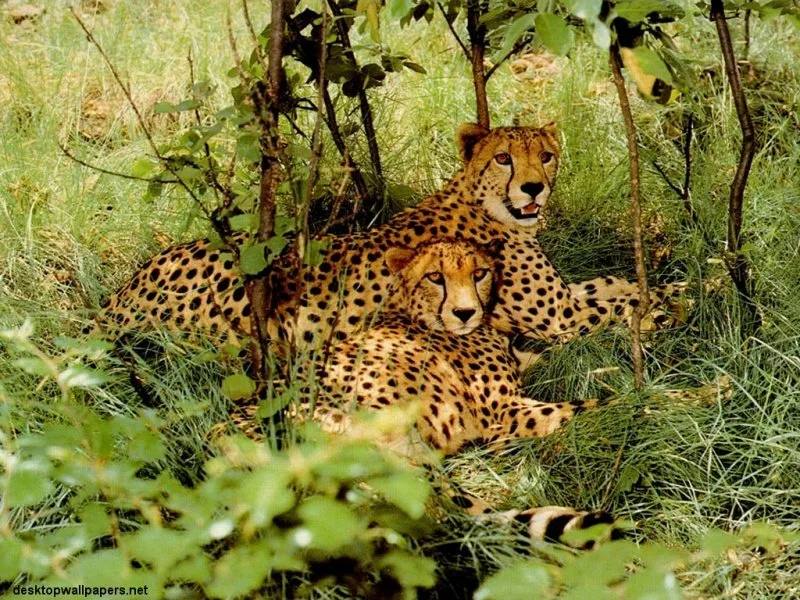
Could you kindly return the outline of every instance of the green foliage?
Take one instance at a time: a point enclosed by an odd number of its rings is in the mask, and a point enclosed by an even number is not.
[[[2,333],[9,350],[20,355],[19,368],[57,384],[64,392],[54,411],[59,416],[40,431],[14,434],[5,423],[0,433],[3,443],[0,484],[5,505],[0,517],[0,578],[32,585],[147,586],[149,596],[177,594],[180,589],[201,588],[212,598],[247,596],[276,584],[282,573],[310,573],[345,559],[356,565],[350,571],[339,573],[344,583],[365,594],[373,584],[394,585],[410,594],[416,588],[433,586],[435,563],[414,551],[405,535],[424,528],[423,513],[430,491],[428,484],[398,459],[382,454],[363,441],[329,443],[319,430],[307,429],[304,442],[284,452],[274,452],[239,435],[218,440],[219,453],[206,461],[204,481],[196,487],[184,485],[165,468],[164,421],[149,411],[137,411],[136,415],[101,414],[81,403],[75,390],[100,386],[100,378],[63,377],[64,373],[87,370],[79,363],[86,355],[101,361],[103,349],[93,342],[64,341],[65,353],[50,357],[31,340],[31,325]],[[15,528],[17,510],[45,505],[57,497],[67,500],[70,517],[44,536]],[[242,374],[227,378],[222,386],[233,397],[250,389]],[[12,414],[25,407],[10,398]],[[31,372],[25,359],[39,361]]]
[[[800,535],[764,524],[755,524],[739,535],[730,534],[714,529],[709,530],[703,539],[700,549],[694,552],[682,548],[676,549],[659,543],[649,542],[637,545],[628,540],[617,540],[605,543],[593,551],[582,553],[548,553],[528,561],[508,566],[490,577],[483,583],[474,596],[475,600],[511,600],[533,598],[559,598],[564,600],[621,598],[625,600],[679,600],[686,597],[680,579],[680,571],[705,569],[723,553],[746,554],[755,552],[780,551],[786,544],[800,542]],[[575,540],[585,538],[585,532],[576,532]]]

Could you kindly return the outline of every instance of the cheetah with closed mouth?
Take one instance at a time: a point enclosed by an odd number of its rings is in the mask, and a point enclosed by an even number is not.
[[[498,446],[515,439],[547,436],[584,409],[597,407],[596,400],[544,403],[525,397],[520,391],[519,368],[506,336],[483,323],[490,310],[497,267],[492,256],[499,251],[497,243],[482,248],[464,240],[434,239],[414,248],[390,248],[385,255],[385,265],[395,276],[390,302],[374,321],[337,344],[326,361],[314,365],[315,385],[305,389],[305,395],[316,389],[319,393],[313,402],[291,412],[302,421],[308,414],[327,431],[376,439],[375,423],[355,417],[355,413],[379,411],[388,407],[414,406],[415,419],[405,427],[393,427],[377,436],[378,442],[416,462],[424,462],[431,447],[447,456],[474,442]],[[525,522],[534,539],[560,540],[565,531],[613,521],[607,513],[580,511],[565,507],[549,506],[526,510],[497,513],[482,499],[445,490],[448,495],[470,514]]]
[[[422,441],[445,454],[454,454],[470,442],[494,444],[524,437],[540,437],[550,434],[583,409],[596,406],[596,400],[568,403],[541,403],[521,395],[519,369],[507,336],[482,323],[491,305],[495,266],[491,256],[494,246],[478,247],[462,240],[445,239],[424,242],[415,249],[391,248],[386,252],[385,265],[397,276],[390,304],[365,329],[353,333],[335,346],[327,360],[316,365],[316,380],[325,392],[325,399],[316,401],[313,418],[336,430],[346,430],[350,423],[345,416],[351,408],[378,410],[387,406],[417,401],[420,405],[416,428]],[[414,457],[413,449],[405,448],[402,453]]]
[[[269,330],[271,341],[290,340],[295,347],[318,348],[331,339],[343,339],[389,299],[393,275],[382,259],[388,249],[399,246],[414,247],[436,237],[452,237],[484,245],[495,240],[502,242],[496,299],[490,312],[490,326],[504,333],[551,342],[590,332],[613,319],[627,320],[638,303],[637,285],[612,276],[567,285],[546,257],[531,231],[555,186],[560,148],[555,124],[540,127],[505,127],[489,130],[470,123],[460,127],[457,141],[465,165],[440,191],[381,225],[364,232],[329,238],[319,265],[299,270],[288,255],[275,261],[270,277],[273,291]],[[231,255],[206,239],[169,248],[146,263],[108,302],[96,319],[111,336],[150,323],[238,338],[250,332],[251,307],[244,289],[245,277],[239,272]],[[681,283],[652,288],[652,310],[658,310],[685,287]]]

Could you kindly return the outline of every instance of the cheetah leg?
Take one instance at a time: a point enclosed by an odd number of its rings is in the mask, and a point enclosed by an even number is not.
[[[563,322],[560,327],[566,334],[567,338],[575,334],[587,334],[612,320],[618,320],[629,324],[635,308],[639,303],[639,291],[636,283],[612,277],[604,277],[568,285],[572,302],[571,310],[567,310],[562,314]],[[685,306],[678,301],[689,285],[685,282],[679,282],[652,287],[650,291],[650,303],[647,314],[642,323],[642,330],[647,331],[672,326],[685,320]]]
[[[589,399],[581,401],[552,403],[539,402],[528,398],[522,397],[505,401],[506,406],[499,412],[494,413],[491,420],[483,419],[483,439],[491,445],[502,445],[514,439],[537,437],[544,437],[552,433],[571,420],[574,416],[587,409],[594,409],[600,406],[596,399]]]

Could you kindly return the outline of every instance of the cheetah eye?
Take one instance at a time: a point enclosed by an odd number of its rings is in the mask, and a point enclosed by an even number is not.
[[[545,164],[549,162],[553,159],[554,155],[553,153],[545,151],[544,151],[539,154],[539,157],[542,163]]]
[[[478,268],[473,273],[473,278],[475,282],[479,282],[486,278],[489,273],[489,270],[484,268]]]
[[[500,153],[494,156],[496,162],[501,165],[510,165],[512,162],[512,158],[510,154],[506,153]]]
[[[425,275],[425,278],[429,280],[432,283],[436,285],[442,285],[444,282],[444,278],[441,272],[432,272]]]

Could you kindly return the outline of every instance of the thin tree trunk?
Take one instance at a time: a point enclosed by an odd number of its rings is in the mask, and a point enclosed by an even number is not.
[[[291,12],[290,4],[291,0],[272,0],[271,11],[269,58],[266,86],[266,106],[260,107],[265,113],[262,117],[262,130],[259,195],[259,224],[256,237],[259,242],[265,242],[274,235],[276,209],[275,200],[281,176],[278,154],[279,150],[278,128],[279,122],[279,106],[284,80],[282,64],[284,46],[285,16]],[[262,384],[270,379],[269,364],[266,359],[268,347],[267,323],[272,302],[267,271],[256,276],[248,283],[248,293],[252,308],[251,333],[254,339],[251,345],[251,355],[255,371]]]
[[[618,47],[615,43],[610,50],[610,61],[625,126],[629,153],[632,214],[633,243],[636,273],[639,290],[639,302],[633,313],[631,326],[632,334],[632,353],[634,377],[634,383],[637,390],[642,389],[644,368],[641,341],[641,320],[648,310],[650,302],[645,262],[641,212],[639,156],[632,114],[625,84],[621,71],[622,64]]]
[[[480,23],[480,17],[482,13],[481,0],[469,0],[467,6],[467,26],[471,47],[470,54],[474,88],[475,88],[477,120],[478,124],[487,129],[490,127],[490,117],[486,89],[486,74],[484,68],[484,55],[486,43],[486,27]]]
[[[751,321],[746,327],[756,329],[760,326],[760,318],[752,298],[752,283],[748,276],[749,266],[745,258],[741,253],[741,230],[744,193],[755,152],[755,132],[739,76],[739,72],[734,53],[729,30],[724,13],[724,2],[720,0],[711,0],[711,18],[715,23],[725,66],[726,73],[730,86],[743,138],[739,161],[731,188],[729,200],[729,213],[727,243],[727,264],[730,275],[744,304],[748,310]]]

